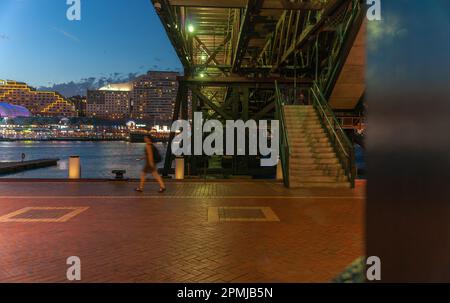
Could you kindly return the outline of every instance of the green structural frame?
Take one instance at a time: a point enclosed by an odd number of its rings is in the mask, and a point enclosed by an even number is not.
[[[179,89],[174,112],[174,120],[183,119],[192,120],[192,112],[201,111],[205,119],[232,120],[265,119],[280,119],[279,107],[288,100],[280,100],[280,89],[293,100],[306,91],[320,93],[320,101],[327,100],[334,86],[365,15],[365,1],[360,0],[157,0],[151,1],[184,67],[184,75],[179,80]],[[250,174],[250,157],[236,157],[228,159],[232,163],[231,168],[222,167],[223,172],[228,170],[230,174]],[[188,174],[197,175],[204,173],[204,158],[192,156],[186,159]],[[170,146],[175,134],[171,134],[164,169],[164,175],[170,174],[173,157]],[[287,170],[286,163],[283,159],[288,151],[282,150],[283,169]],[[282,137],[285,138],[286,130],[282,127]],[[281,148],[286,149],[284,138]]]

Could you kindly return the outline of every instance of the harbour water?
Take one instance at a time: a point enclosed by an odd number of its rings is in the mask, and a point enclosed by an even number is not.
[[[46,158],[60,158],[57,166],[20,172],[14,174],[2,175],[0,178],[38,178],[61,179],[67,178],[68,174],[68,160],[71,155],[80,156],[81,162],[82,178],[104,179],[113,178],[112,170],[119,169],[127,170],[126,177],[131,178],[138,178],[141,170],[144,164],[143,160],[137,160],[143,157],[145,148],[145,144],[141,143],[131,143],[119,141],[107,142],[59,142],[55,141],[45,142],[36,142],[27,141],[23,142],[0,142],[0,162],[8,162],[21,161],[21,154],[25,153],[25,160],[32,160]],[[162,157],[164,158],[167,144],[158,143],[154,145],[158,148]],[[162,166],[164,162],[161,162],[158,167]]]
[[[15,142],[0,142],[0,162],[16,162],[21,161],[21,156],[23,152],[26,156],[25,160],[31,160],[47,158],[60,158],[57,166],[19,172],[14,174],[0,175],[0,178],[25,178],[64,179],[68,177],[68,160],[71,155],[80,156],[82,169],[82,178],[91,179],[109,179],[113,177],[112,170],[119,169],[127,170],[126,177],[135,179],[139,178],[140,172],[144,163],[141,159],[146,145],[142,143],[132,143],[120,141],[108,141],[89,142],[75,141],[71,142],[67,141],[50,141],[46,142],[32,141],[17,141]],[[356,160],[359,173],[359,178],[365,178],[365,166],[364,153],[361,147],[357,145],[355,149],[356,153]],[[155,143],[164,160],[167,143]],[[157,165],[159,168],[163,166],[163,161]]]

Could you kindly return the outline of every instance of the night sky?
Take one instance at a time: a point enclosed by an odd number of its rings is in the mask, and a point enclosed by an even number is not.
[[[69,7],[64,0],[0,0],[0,78],[12,79],[27,82],[34,86],[50,86],[54,84],[80,80],[90,77],[122,78],[131,73],[142,74],[149,70],[181,70],[181,65],[149,0],[81,0],[81,21],[69,21],[66,17],[66,12]]]

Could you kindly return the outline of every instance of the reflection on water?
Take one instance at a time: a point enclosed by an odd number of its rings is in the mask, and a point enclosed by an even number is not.
[[[82,178],[109,178],[113,177],[111,171],[117,169],[125,169],[127,172],[126,176],[132,178],[138,178],[144,162],[138,159],[143,157],[145,145],[140,143],[116,142],[58,142],[0,142],[0,162],[9,161],[20,161],[22,152],[26,155],[26,160],[30,160],[46,158],[59,158],[60,160],[57,166],[27,171],[14,174],[0,176],[3,178],[67,178],[68,174],[68,157],[75,155],[80,156],[82,168]],[[156,146],[164,159],[167,144],[159,143],[154,145]],[[163,161],[157,166],[162,167]]]

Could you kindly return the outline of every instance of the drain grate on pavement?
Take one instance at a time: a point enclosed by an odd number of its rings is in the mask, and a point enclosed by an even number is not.
[[[270,207],[208,207],[208,222],[275,222],[280,221],[277,216]]]
[[[9,222],[65,222],[69,220],[83,212],[90,207],[27,207],[16,211],[0,217],[0,222],[6,223]]]

